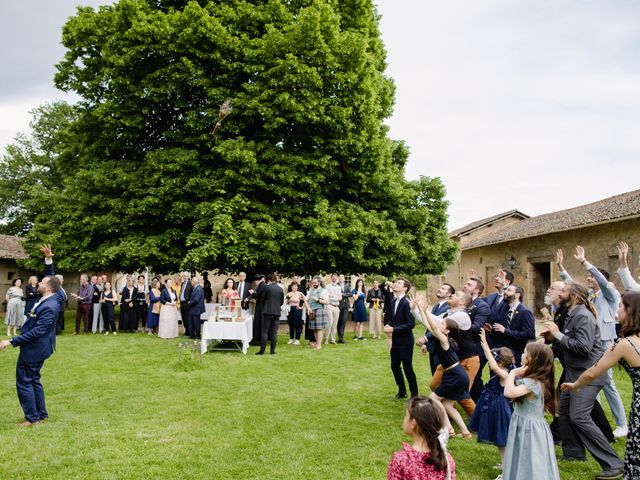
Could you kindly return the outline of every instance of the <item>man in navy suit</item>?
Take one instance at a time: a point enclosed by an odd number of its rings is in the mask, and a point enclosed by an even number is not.
[[[260,349],[255,355],[263,355],[265,351],[268,337],[270,340],[270,353],[275,355],[281,309],[284,302],[284,290],[278,285],[276,273],[267,275],[267,283],[257,300],[261,302],[263,318]]]
[[[247,283],[246,278],[246,272],[240,272],[238,276],[238,280],[235,285],[236,290],[240,299],[241,306],[242,310],[249,310],[249,301],[251,296],[250,289],[251,291],[250,284]]]
[[[479,331],[483,328],[491,330],[490,325],[491,310],[484,300],[481,296],[484,290],[484,284],[478,277],[470,276],[468,280],[463,286],[463,290],[472,297],[472,303],[468,311],[472,324],[471,328],[473,341],[475,342],[478,353],[480,357],[480,368],[473,382],[472,388],[470,390],[470,395],[473,401],[477,402],[483,390],[482,373],[486,360],[480,346]]]
[[[385,333],[391,336],[391,368],[398,387],[398,392],[395,398],[402,399],[407,397],[406,387],[404,377],[406,376],[412,398],[418,395],[418,389],[416,377],[412,365],[413,350],[414,342],[413,329],[415,325],[415,320],[411,310],[410,303],[406,296],[411,286],[408,280],[397,278],[393,284],[394,299],[390,302],[389,323],[384,326]]]
[[[191,274],[184,270],[181,274],[182,282],[180,288],[180,295],[179,299],[180,305],[180,311],[183,327],[185,331],[185,336],[191,336],[189,321],[189,302],[192,289]]]
[[[521,357],[525,347],[529,341],[535,341],[535,320],[532,312],[521,303],[525,291],[520,287],[515,285],[511,285],[504,291],[504,301],[506,305],[500,312],[500,316],[493,325],[493,335],[500,344],[509,348],[513,351],[516,364],[519,366],[521,362]]]
[[[38,283],[38,290],[41,296],[27,317],[26,321],[21,330],[21,335],[0,342],[0,351],[11,345],[20,348],[16,371],[16,382],[18,397],[26,419],[19,425],[28,426],[36,424],[48,418],[48,413],[45,404],[44,392],[40,380],[40,371],[45,361],[55,351],[56,329],[56,323],[61,305],[57,294],[60,288],[60,281],[54,276],[46,276]]]
[[[204,289],[199,283],[196,278],[192,278],[191,281],[192,288],[189,300],[188,299],[189,311],[189,333],[191,338],[195,339],[200,338],[201,330],[201,314],[205,312]]]
[[[484,300],[490,308],[493,316],[499,309],[499,308],[503,303],[504,298],[503,297],[504,292],[513,282],[514,278],[513,273],[507,270],[503,270],[501,269],[496,276],[494,285],[497,291],[486,296]]]

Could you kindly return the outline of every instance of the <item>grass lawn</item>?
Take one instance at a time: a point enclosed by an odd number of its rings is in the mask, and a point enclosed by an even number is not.
[[[385,340],[350,341],[345,345],[332,345],[320,351],[289,345],[282,330],[277,355],[255,356],[256,346],[245,356],[236,352],[211,352],[202,357],[202,363],[190,360],[176,345],[185,339],[163,340],[143,334],[59,336],[56,353],[45,363],[43,378],[50,421],[32,428],[17,427],[22,415],[15,390],[15,365],[19,349],[0,351],[0,444],[2,448],[0,479],[233,479],[385,479],[389,458],[405,439],[401,427],[405,404],[392,400],[397,390],[390,371],[388,351]],[[450,441],[450,450],[457,463],[459,480],[492,479],[498,474],[492,467],[499,459],[497,448],[455,438]],[[599,469],[594,460],[582,464],[560,463],[561,478],[590,480]],[[422,393],[427,393],[428,375],[427,359],[416,353],[413,359]],[[622,369],[616,368],[616,380],[626,406],[630,405],[632,383]],[[67,312],[67,332],[72,332],[72,312]],[[618,453],[624,453],[624,441],[615,442]]]

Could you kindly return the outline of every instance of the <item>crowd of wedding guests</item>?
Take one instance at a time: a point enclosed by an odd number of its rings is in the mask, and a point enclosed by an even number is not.
[[[411,391],[402,430],[414,441],[394,454],[388,469],[388,479],[438,479],[455,478],[455,462],[446,449],[448,439],[456,434],[452,425],[458,425],[462,439],[471,439],[476,432],[478,442],[495,444],[502,460],[495,468],[503,470],[496,479],[559,479],[554,443],[562,446],[561,461],[585,462],[587,450],[602,468],[595,479],[640,479],[640,285],[632,278],[627,261],[629,246],[622,241],[618,245],[619,263],[618,274],[624,287],[622,295],[616,288],[607,271],[590,263],[582,246],[576,246],[574,257],[585,269],[585,284],[572,278],[564,268],[564,251],[557,250],[556,261],[561,278],[551,283],[545,298],[547,316],[537,333],[533,314],[523,303],[525,290],[516,284],[510,271],[500,270],[495,279],[495,291],[485,296],[485,286],[474,272],[469,272],[468,279],[460,290],[449,284],[442,284],[436,293],[437,303],[431,307],[423,296],[404,301],[412,313],[404,319],[395,312],[388,326],[394,344],[397,328],[416,320],[426,324],[426,334],[415,342],[424,354],[428,352],[432,374],[429,397],[418,396],[417,385],[410,360],[402,366]],[[610,369],[619,362],[632,379],[633,393],[629,423]],[[399,311],[407,291],[406,280],[399,279],[393,306]],[[406,398],[404,378],[394,364],[392,347],[392,366],[399,390],[396,398]],[[597,398],[601,390],[610,406],[615,426],[613,430]],[[610,445],[618,436],[627,438],[624,462]],[[558,383],[554,379],[554,360],[562,364],[562,373]],[[488,363],[489,381],[482,386],[482,371]],[[457,402],[470,419],[465,422],[456,407]],[[554,419],[550,426],[545,419],[545,411]]]
[[[508,270],[500,270],[494,280],[494,291],[487,294],[483,281],[472,270],[461,289],[445,282],[437,288],[435,304],[429,305],[425,297],[412,295],[411,282],[402,278],[382,283],[374,281],[368,290],[359,278],[352,289],[342,274],[331,274],[326,286],[319,275],[307,281],[295,277],[285,290],[278,275],[258,276],[250,283],[244,274],[226,280],[215,300],[223,305],[253,312],[253,342],[261,344],[257,355],[264,355],[268,343],[274,355],[281,315],[286,314],[289,331],[289,344],[300,345],[303,339],[315,351],[326,345],[345,343],[347,320],[351,311],[355,341],[364,341],[364,323],[369,323],[370,338],[379,340],[384,333],[389,344],[391,367],[398,390],[395,399],[409,399],[402,430],[414,440],[394,455],[388,469],[388,479],[455,479],[455,462],[445,450],[448,439],[456,435],[455,424],[462,439],[471,439],[476,432],[478,442],[496,445],[500,458],[498,479],[559,479],[554,443],[562,444],[562,461],[585,462],[587,450],[603,469],[595,479],[640,478],[640,284],[634,280],[627,265],[629,246],[620,241],[618,274],[626,290],[622,296],[610,280],[609,272],[590,263],[583,247],[576,247],[574,257],[585,269],[585,285],[572,278],[564,268],[564,252],[557,250],[556,261],[561,278],[551,283],[545,298],[547,319],[537,334],[533,312],[524,305],[525,293]],[[144,332],[164,338],[177,338],[180,320],[188,337],[199,338],[204,305],[213,301],[213,290],[205,274],[203,283],[184,272],[172,277],[154,277],[148,285],[145,275],[127,275],[125,284],[117,293],[106,276],[82,276],[78,290],[70,295],[78,301],[74,334],[93,333]],[[37,277],[31,277],[24,292],[18,278],[7,291],[7,335],[14,333],[37,299]],[[610,368],[620,362],[632,379],[634,389],[629,423]],[[429,397],[420,396],[413,366],[414,347],[428,355],[431,374]],[[624,461],[617,454],[610,443],[623,436],[628,437]],[[597,398],[601,390],[610,407],[615,425],[613,430]],[[425,334],[416,340],[413,334],[416,321],[426,326]],[[554,359],[562,363],[562,374],[557,384],[554,379]],[[52,272],[51,250],[43,247],[47,267]],[[483,385],[483,370],[489,366],[489,381]],[[65,327],[62,313],[58,323],[59,334]],[[545,420],[545,411],[554,419],[550,427]],[[121,305],[117,327],[115,305]],[[63,287],[58,295],[69,301]],[[466,422],[456,404],[469,416]]]

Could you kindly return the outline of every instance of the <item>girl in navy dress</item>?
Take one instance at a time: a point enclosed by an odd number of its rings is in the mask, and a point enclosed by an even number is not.
[[[355,340],[365,340],[362,336],[364,323],[368,320],[365,304],[366,293],[364,287],[364,283],[362,279],[358,279],[356,282],[355,289],[352,290],[353,300],[354,298],[353,311],[353,319],[355,326],[354,325],[355,330],[354,335]]]
[[[513,351],[506,347],[502,347],[490,350],[486,338],[485,330],[481,329],[479,333],[481,345],[491,371],[491,376],[476,404],[475,410],[469,422],[469,430],[477,432],[477,442],[493,444],[497,446],[503,462],[512,412],[512,406],[504,396],[504,383],[510,371],[515,368]],[[501,469],[503,464],[501,463],[494,468]]]
[[[421,315],[427,322],[427,327],[433,335],[430,341],[444,371],[441,384],[431,393],[430,398],[441,401],[448,415],[446,420],[450,435],[456,434],[450,423],[449,417],[458,425],[461,431],[461,436],[465,439],[470,439],[472,436],[461,416],[454,406],[454,402],[464,399],[469,398],[469,376],[460,364],[455,347],[455,341],[449,336],[456,336],[458,329],[458,324],[450,319],[445,319],[438,325],[433,317],[428,311],[428,305],[425,297],[419,296],[417,300],[417,305]],[[426,352],[426,344],[422,347]]]

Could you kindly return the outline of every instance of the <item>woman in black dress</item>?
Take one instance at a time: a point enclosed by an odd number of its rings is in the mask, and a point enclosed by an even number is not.
[[[115,305],[118,301],[117,293],[112,290],[111,282],[105,282],[103,290],[101,294],[100,302],[102,305],[102,314],[106,330],[105,335],[108,335],[110,331],[115,335],[117,335],[115,321]]]
[[[37,300],[38,294],[38,279],[36,276],[32,276],[28,279],[28,283],[26,287],[25,303],[25,307],[24,314],[28,316],[30,311],[34,306]]]

